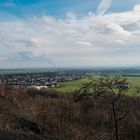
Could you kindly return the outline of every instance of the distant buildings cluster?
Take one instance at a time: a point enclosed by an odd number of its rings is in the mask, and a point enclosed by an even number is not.
[[[58,87],[60,82],[65,82],[69,81],[76,80],[80,79],[86,75],[85,73],[67,72],[60,72],[56,73],[52,72],[52,73],[47,72],[45,73],[26,73],[22,74],[24,73],[10,74],[0,74],[0,81],[6,84],[11,85],[25,86],[25,87],[33,89],[32,88],[38,89],[45,88],[53,88]]]

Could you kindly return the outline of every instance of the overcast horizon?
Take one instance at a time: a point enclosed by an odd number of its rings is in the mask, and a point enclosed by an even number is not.
[[[19,68],[62,67],[127,67],[140,66],[140,0],[129,0],[125,1],[119,0],[90,0],[85,2],[85,0],[14,0],[0,0],[0,62],[1,68]]]

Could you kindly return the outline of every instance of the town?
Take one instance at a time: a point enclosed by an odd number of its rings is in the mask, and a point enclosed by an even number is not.
[[[30,89],[30,88],[34,88],[38,89],[43,88],[52,88],[59,87],[59,83],[62,82],[66,82],[71,81],[78,80],[87,76],[90,73],[82,72],[65,71],[61,71],[63,72],[48,72],[32,73],[14,73],[8,74],[10,73],[0,74],[0,82],[2,83],[6,83],[4,84],[8,85],[25,86],[26,87]]]

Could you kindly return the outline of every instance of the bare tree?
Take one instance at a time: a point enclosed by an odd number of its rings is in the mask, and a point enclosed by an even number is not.
[[[120,77],[118,76],[114,77],[110,77],[104,76],[99,78],[93,79],[95,78],[90,79],[88,83],[84,84],[81,89],[77,91],[74,95],[74,97],[75,101],[76,101],[87,98],[96,98],[96,99],[101,101],[103,105],[107,104],[109,109],[111,110],[111,117],[113,121],[114,128],[112,132],[116,139],[117,140],[121,139],[120,138],[119,134],[121,126],[121,124],[120,122],[126,118],[133,109],[135,103],[133,102],[129,102],[127,96],[129,92],[130,86],[126,78]]]

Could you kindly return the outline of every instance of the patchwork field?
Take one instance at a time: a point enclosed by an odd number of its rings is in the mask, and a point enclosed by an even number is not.
[[[67,82],[61,83],[60,82],[61,87],[55,89],[56,91],[65,93],[68,92],[72,92],[80,88],[84,83],[88,82],[88,81],[87,77],[86,79],[82,79],[74,81]],[[128,82],[129,82],[131,87],[136,87],[134,86],[140,87],[140,76],[129,76],[128,78],[127,76]]]

